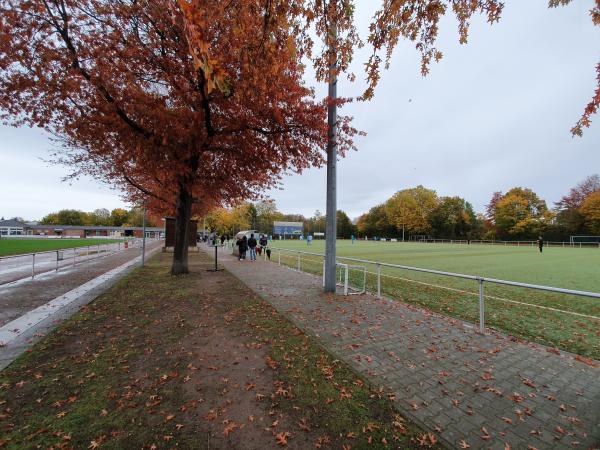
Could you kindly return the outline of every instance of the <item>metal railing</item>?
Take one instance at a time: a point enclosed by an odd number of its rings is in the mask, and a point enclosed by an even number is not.
[[[72,247],[53,250],[12,255],[0,256],[0,285],[21,280],[27,278],[34,279],[36,275],[39,275],[50,272],[57,272],[61,268],[74,266],[79,262],[88,261],[119,252],[126,249],[139,247],[141,243],[134,239],[121,242]],[[30,265],[30,275],[2,280],[3,272],[15,272],[20,274],[24,274]],[[39,260],[44,256],[48,256],[44,261]],[[36,270],[43,266],[44,269],[36,271]],[[11,260],[15,263],[11,266],[10,264]]]
[[[547,286],[499,279],[423,268],[361,259],[348,257],[337,257],[338,260],[350,261],[356,263],[368,264],[376,266],[376,294],[378,298],[382,298],[382,288],[381,279],[386,276],[381,273],[381,269],[385,267],[390,268],[462,279],[476,282],[478,287],[477,295],[479,300],[479,329],[480,333],[484,333],[485,329],[485,298],[484,283],[529,289],[590,298],[600,299],[600,293]],[[295,256],[297,259],[296,267],[299,272],[302,268],[301,261],[301,255],[315,256],[321,258],[326,258],[324,254],[289,249],[277,248],[272,248],[272,250],[278,252],[277,261],[280,266],[283,252]],[[526,305],[534,306],[569,314],[574,314],[598,320],[600,320],[600,317],[575,313],[554,308],[546,307],[524,303]],[[457,290],[452,288],[448,289]]]
[[[469,245],[467,244],[502,246],[509,247],[513,246],[520,247],[534,247],[538,245],[536,241],[526,240],[528,241],[512,241],[492,240],[474,239],[470,240],[464,239],[436,239],[432,238],[428,239],[408,240],[402,241],[402,238],[395,238],[381,237],[376,240],[371,238],[365,240],[369,242],[410,243],[417,244],[431,244],[440,243]],[[582,248],[589,248],[600,249],[600,242],[596,242],[592,241],[584,242],[554,241],[544,241],[544,247]],[[339,238],[336,240],[346,241],[350,241],[350,239]],[[365,241],[363,238],[357,238],[356,241]]]

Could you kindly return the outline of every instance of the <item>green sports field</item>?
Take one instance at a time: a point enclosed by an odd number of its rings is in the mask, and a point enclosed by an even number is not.
[[[546,247],[541,255],[536,247],[524,246],[506,246],[384,242],[337,241],[337,253],[342,262],[354,264],[342,258],[346,257],[536,284],[585,291],[600,292],[600,248],[574,248]],[[589,298],[531,290],[523,288],[485,284],[486,325],[526,339],[536,341],[599,359],[600,355],[600,299]],[[432,310],[477,323],[479,315],[477,291],[477,283],[473,281],[382,267],[382,293],[387,296],[418,304]],[[324,241],[314,241],[310,247],[303,241],[273,241],[272,247],[320,253],[324,253]],[[303,255],[301,265],[303,270],[318,274],[322,274],[322,257]],[[376,265],[355,263],[366,266],[367,272],[366,286],[369,291],[376,291]],[[297,255],[285,251],[282,255],[282,264],[297,267]],[[351,284],[362,285],[362,275],[358,269],[350,272]],[[272,258],[277,261],[278,255],[276,250]]]
[[[108,239],[95,239],[91,238],[83,239],[52,239],[42,238],[38,239],[32,238],[2,238],[0,241],[0,256],[4,256],[21,254],[48,251],[77,247],[83,247],[117,242],[120,240]]]

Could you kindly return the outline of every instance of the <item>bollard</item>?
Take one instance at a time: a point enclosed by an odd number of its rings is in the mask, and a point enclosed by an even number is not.
[[[278,250],[278,265],[281,266],[281,252],[282,251]]]
[[[298,252],[297,255],[297,270],[300,271],[301,271],[301,259],[300,252]]]
[[[76,250],[77,249],[73,248],[73,263],[72,265],[74,266],[76,262]]]
[[[380,298],[381,298],[381,266],[378,262],[377,264],[377,297]]]
[[[484,281],[482,278],[478,278],[479,288],[479,330],[481,334],[485,334],[484,312]]]
[[[57,249],[56,254],[56,272],[58,271],[59,265],[58,260],[59,262],[59,252]]]
[[[324,258],[323,260],[323,264],[322,281],[323,287],[325,287],[325,266],[326,262]]]
[[[32,256],[32,279],[34,279],[35,273],[35,253],[33,253]]]

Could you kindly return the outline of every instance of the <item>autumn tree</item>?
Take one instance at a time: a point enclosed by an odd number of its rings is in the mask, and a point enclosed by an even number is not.
[[[585,224],[591,233],[596,235],[600,235],[600,190],[591,193],[586,197],[581,206],[580,210],[582,215],[584,219]]]
[[[299,40],[284,17],[272,20],[269,6],[250,1],[217,2],[197,1],[193,10],[186,1],[150,1],[98,2],[90,0],[57,1],[29,0],[0,0],[0,116],[15,125],[26,124],[43,128],[62,139],[64,147],[57,159],[75,168],[73,177],[85,172],[123,188],[130,202],[176,215],[176,233],[172,274],[187,273],[187,226],[193,211],[201,212],[217,204],[252,197],[261,189],[273,185],[281,170],[300,170],[323,163],[321,151],[326,142],[325,103],[315,101],[314,94],[303,82],[302,52],[297,49]],[[354,131],[343,117],[340,121],[339,154],[352,147]],[[248,177],[240,176],[249,161],[261,161],[261,170]]]
[[[416,187],[399,191],[390,198],[386,203],[386,212],[389,221],[395,225],[398,231],[402,233],[403,240],[406,232],[413,234],[425,234],[431,231],[429,220],[430,213],[438,206],[438,198],[436,192],[420,185]]]
[[[89,221],[88,214],[82,211],[71,209],[65,209],[59,211],[55,213],[51,213],[42,218],[40,222],[41,224],[54,225],[90,225]]]
[[[371,208],[367,213],[360,216],[357,221],[357,230],[360,236],[374,237],[379,236],[379,237],[394,236],[397,232],[395,225],[391,223],[386,212],[385,204],[381,204]]]
[[[355,227],[350,219],[346,213],[341,210],[337,210],[337,218],[336,222],[337,228],[337,232],[336,234],[338,238],[348,239],[356,233]]]
[[[429,222],[434,234],[438,237],[454,239],[459,238],[466,239],[472,237],[472,233],[476,227],[476,216],[471,204],[462,198],[456,196],[454,197],[441,197],[437,206],[431,212],[429,216]]]
[[[495,224],[502,237],[519,238],[532,238],[543,232],[551,222],[553,215],[548,209],[545,201],[539,198],[535,192],[528,188],[515,187],[507,192],[496,204],[494,214],[495,220]]]
[[[113,226],[117,226],[117,227],[121,226],[126,222],[128,218],[128,211],[122,208],[116,208],[111,211],[110,216],[110,221]]]
[[[106,226],[111,225],[110,218],[110,211],[105,208],[99,208],[89,213],[88,212],[89,221],[91,225],[95,225]]]
[[[600,177],[597,175],[592,175],[587,177],[575,187],[571,188],[568,194],[562,197],[560,201],[556,202],[557,216],[557,223],[564,228],[567,235],[582,234],[587,233],[586,228],[586,224],[584,216],[580,210],[584,202],[589,195],[596,191],[600,191]]]

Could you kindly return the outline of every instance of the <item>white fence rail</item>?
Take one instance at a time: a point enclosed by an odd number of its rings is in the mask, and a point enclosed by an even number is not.
[[[600,293],[540,285],[458,273],[435,270],[402,265],[347,257],[337,257],[338,261],[346,261],[375,266],[376,286],[376,295],[381,298],[382,292],[382,277],[388,276],[382,274],[381,269],[386,268],[398,269],[406,271],[416,272],[473,281],[477,283],[477,294],[479,301],[479,331],[484,334],[485,326],[485,297],[484,287],[486,283],[491,284],[509,286],[533,290],[557,293],[589,298],[600,299]],[[318,260],[312,259],[307,260],[316,263],[324,262],[324,254],[289,249],[275,248],[272,251],[277,252],[276,260],[280,266],[282,256],[286,254],[296,259],[296,270],[302,270],[302,255],[320,258]],[[522,304],[563,313],[576,315],[600,321],[600,317],[585,314],[581,314],[550,307],[526,303]],[[471,292],[437,286],[443,288],[470,294]],[[501,299],[497,297],[489,297],[515,303],[522,303],[506,299]],[[349,283],[346,276],[345,284]],[[340,262],[341,265],[349,265]]]
[[[536,241],[511,241],[489,240],[444,239],[433,239],[407,240],[404,243],[423,244],[433,244],[437,243],[456,244],[469,245],[467,244],[482,245],[487,245],[511,247],[512,246],[521,247],[534,247],[538,245]],[[593,248],[600,249],[600,242],[592,242],[594,241],[584,242],[554,241],[544,241],[544,247],[584,248]],[[368,239],[368,242],[378,242],[401,243],[403,241],[399,238],[390,238],[382,237],[378,240]],[[350,239],[338,239],[339,240],[344,240],[348,241]],[[363,241],[363,239],[358,239],[356,240]]]

